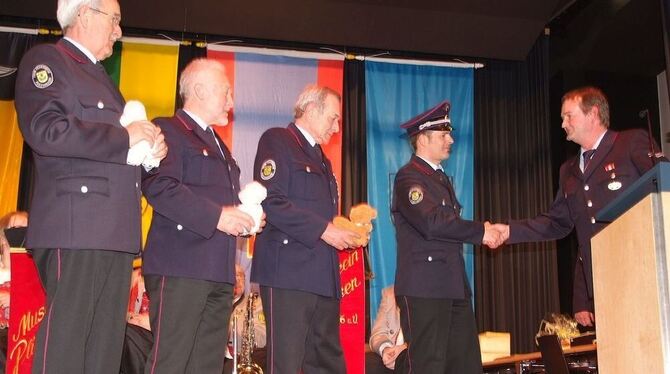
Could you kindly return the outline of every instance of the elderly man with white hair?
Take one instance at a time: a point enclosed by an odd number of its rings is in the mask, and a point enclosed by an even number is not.
[[[111,55],[114,42],[121,37],[119,3],[115,0],[58,0],[57,18],[66,36],[55,44],[39,45],[26,54],[19,67],[16,90],[16,106],[21,132],[34,154],[36,174],[26,246],[31,249],[46,295],[46,310],[40,327],[34,352],[33,373],[118,373],[124,335],[126,311],[133,257],[139,253],[141,244],[140,195],[140,167],[128,164],[129,149],[143,140],[154,146],[152,156],[160,160],[167,155],[167,147],[159,128],[147,121],[137,121],[124,128],[119,122],[124,106],[124,99],[99,62]]]

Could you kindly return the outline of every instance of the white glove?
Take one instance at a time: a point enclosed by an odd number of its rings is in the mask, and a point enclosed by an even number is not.
[[[160,160],[152,156],[154,150],[147,141],[143,140],[129,149],[127,157],[127,163],[130,165],[137,166],[141,164],[146,168],[149,169],[159,166]],[[141,120],[147,120],[146,110],[144,106],[140,101],[130,100],[125,105],[123,114],[120,118],[120,124],[125,128],[133,122]]]

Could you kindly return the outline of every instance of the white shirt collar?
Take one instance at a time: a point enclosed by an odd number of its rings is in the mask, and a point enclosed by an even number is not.
[[[592,149],[594,150],[598,148],[599,145],[607,131],[606,129],[598,138],[595,143]],[[588,150],[580,147],[580,156],[583,155],[584,152]]]
[[[63,38],[65,39],[72,44],[83,53],[95,64],[97,63],[97,60],[93,54],[86,48],[82,45],[71,38],[66,36]]]
[[[315,139],[305,130],[301,127],[296,124],[296,126],[298,129],[303,135],[312,147],[314,147],[316,143]]]
[[[430,165],[435,171],[439,170],[443,170],[444,171],[441,165],[439,164],[437,164],[437,165],[420,156],[417,155],[417,157],[421,158],[424,161]]]
[[[200,117],[193,113],[186,110],[187,109],[182,109],[185,113],[191,117],[204,131],[207,131],[209,127],[210,126],[203,121]]]

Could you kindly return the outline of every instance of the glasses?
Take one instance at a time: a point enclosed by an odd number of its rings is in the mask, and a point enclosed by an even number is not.
[[[114,26],[119,26],[121,20],[121,16],[117,15],[112,15],[104,11],[91,7],[88,9],[92,10],[97,13],[102,14],[106,16],[110,17],[111,21]]]

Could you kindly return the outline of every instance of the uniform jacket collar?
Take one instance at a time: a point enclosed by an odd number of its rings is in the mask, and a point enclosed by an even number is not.
[[[66,54],[68,56],[77,62],[81,64],[89,64],[95,67],[95,63],[92,62],[86,54],[69,41],[66,39],[61,39],[56,43],[56,47]]]
[[[412,166],[424,174],[429,176],[437,173],[437,170],[436,170],[424,160],[416,155],[417,154],[412,154],[412,156],[410,162]]]
[[[182,109],[178,109],[175,116],[180,125],[189,133],[193,135],[203,143],[208,146],[208,152],[213,153],[223,160],[223,157],[220,152],[216,143],[207,129],[207,131],[202,129],[195,120]],[[221,145],[221,149],[228,158],[232,157],[229,153],[226,146],[220,138],[218,143]]]
[[[600,166],[614,146],[618,133],[614,131],[607,130],[597,149],[589,163],[589,166],[583,174],[579,166],[579,157],[582,157],[579,153],[573,160],[572,170],[573,174],[577,175],[581,180],[587,180]]]

